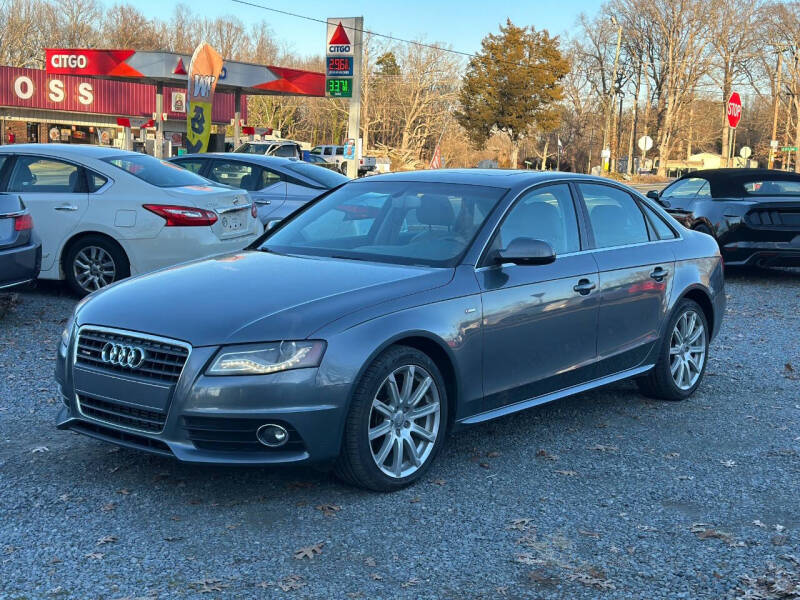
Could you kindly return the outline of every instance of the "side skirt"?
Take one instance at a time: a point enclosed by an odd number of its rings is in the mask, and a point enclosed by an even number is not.
[[[479,423],[510,414],[579,393],[642,374],[653,368],[654,364],[649,364],[607,376],[547,394],[474,415],[460,420],[459,424],[469,425]]]

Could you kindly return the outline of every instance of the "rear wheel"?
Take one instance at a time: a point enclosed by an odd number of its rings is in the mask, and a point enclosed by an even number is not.
[[[67,283],[76,294],[82,296],[107,286],[120,279],[128,277],[130,273],[130,264],[124,252],[115,242],[101,235],[88,235],[71,244],[65,254],[63,266]]]
[[[689,299],[683,299],[676,308],[665,330],[657,363],[647,375],[638,380],[641,391],[648,396],[669,400],[682,400],[689,397],[699,386],[705,373],[708,355],[709,329],[704,312],[697,303]]]
[[[392,491],[406,486],[418,480],[432,463],[444,440],[447,420],[447,402],[445,386],[439,370],[427,355],[413,348],[397,346],[388,350],[371,364],[357,386],[346,423],[342,453],[336,464],[336,474],[349,483],[376,491]]]

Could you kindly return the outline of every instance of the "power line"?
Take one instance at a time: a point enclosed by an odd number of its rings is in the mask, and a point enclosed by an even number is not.
[[[352,29],[369,35],[403,43],[427,48],[471,58],[480,58],[478,54],[443,47],[438,45],[400,38],[392,35],[384,34],[370,30],[353,27],[348,27],[348,29]],[[287,11],[244,0],[231,0],[232,2],[277,13],[309,21],[327,25],[327,20],[321,19]],[[506,64],[525,69],[528,68],[536,68],[543,69],[546,65],[536,64],[524,64],[491,57],[494,62]]]

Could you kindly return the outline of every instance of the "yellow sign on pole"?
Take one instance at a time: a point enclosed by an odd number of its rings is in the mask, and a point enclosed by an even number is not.
[[[212,122],[212,114],[213,96],[223,65],[223,58],[204,40],[194,51],[188,72],[187,97],[188,95],[186,145],[188,153],[196,153],[207,152]]]

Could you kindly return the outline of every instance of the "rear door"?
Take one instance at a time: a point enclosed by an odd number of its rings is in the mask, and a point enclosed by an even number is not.
[[[42,241],[42,272],[49,270],[55,266],[55,262],[62,246],[81,221],[88,207],[88,197],[85,171],[83,167],[51,157],[28,155],[17,155],[8,182],[7,191],[19,194],[32,215],[37,233]]]
[[[595,249],[592,253],[598,265],[600,301],[597,344],[598,360],[598,378],[640,366],[658,340],[667,309],[669,293],[672,285],[675,262],[673,247],[674,231],[671,238],[665,233],[665,239],[660,239],[653,224],[649,222],[642,207],[634,196],[619,187],[597,183],[578,183],[577,187],[581,194]]]
[[[515,203],[499,227],[489,247],[489,253],[476,273],[482,292],[484,352],[484,391],[487,410],[530,399],[593,379],[596,354],[596,335],[599,303],[597,266],[590,253],[582,252],[577,214],[570,186],[564,182],[536,188],[523,194]],[[525,237],[547,241],[557,253],[555,262],[544,265],[489,264],[491,252],[506,247],[514,238]]]

